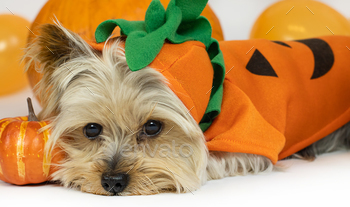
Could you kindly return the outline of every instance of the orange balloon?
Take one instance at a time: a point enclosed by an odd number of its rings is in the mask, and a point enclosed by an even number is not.
[[[23,50],[25,47],[28,34],[28,30],[26,27],[30,28],[30,22],[23,18],[15,15],[5,14],[0,15],[0,95],[8,94],[19,90],[23,88],[28,85],[28,81],[26,76],[23,70],[23,64],[20,63],[21,57],[23,54]]]
[[[330,35],[350,35],[350,24],[347,19],[334,9],[323,3],[312,0],[284,0],[274,4],[265,10],[259,17],[252,28],[250,36],[251,39],[257,38],[261,38],[273,40],[289,40],[310,38],[312,37]]]

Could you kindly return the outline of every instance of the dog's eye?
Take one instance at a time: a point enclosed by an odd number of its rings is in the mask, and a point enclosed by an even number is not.
[[[154,120],[149,120],[144,124],[143,128],[143,132],[148,136],[154,136],[160,133],[162,129],[162,123],[160,121]]]
[[[102,131],[103,127],[99,124],[95,123],[89,123],[84,127],[83,131],[86,138],[87,137],[89,139],[94,139],[102,133]]]

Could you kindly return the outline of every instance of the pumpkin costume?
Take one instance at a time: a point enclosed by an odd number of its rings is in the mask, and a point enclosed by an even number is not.
[[[223,96],[220,114],[216,117],[208,129],[204,132],[209,150],[258,154],[268,157],[274,163],[304,148],[326,136],[350,121],[350,51],[345,47],[350,44],[350,37],[344,36],[329,36],[313,39],[284,42],[275,42],[267,40],[225,41],[219,43],[225,60],[225,65],[227,69],[223,85]],[[203,44],[195,41],[178,44],[164,44],[162,50],[149,66],[162,73],[169,82],[169,86],[190,111],[193,118],[199,123],[204,115],[210,97],[209,92],[212,87],[213,70]]]
[[[320,38],[286,42],[263,40],[229,41],[218,42],[210,38],[210,33],[206,24],[202,22],[198,25],[200,11],[195,11],[195,15],[190,18],[181,6],[181,1],[170,1],[167,11],[158,7],[156,0],[152,2],[146,14],[145,22],[129,22],[125,20],[107,20],[98,27],[95,34],[97,42],[105,41],[117,25],[121,28],[121,33],[127,36],[125,47],[127,63],[133,72],[149,66],[162,73],[168,80],[169,86],[182,101],[204,132],[209,150],[258,154],[267,157],[274,163],[306,147],[331,133],[345,124],[350,120],[350,72],[347,68],[350,66],[349,51],[346,46],[350,44],[350,37],[340,36],[320,37]],[[99,50],[103,49],[103,44],[89,43],[92,47]],[[198,0],[192,5],[197,5],[206,1]],[[176,15],[177,9],[184,12]],[[172,43],[164,43],[165,39]]]
[[[227,71],[225,76],[223,101],[220,113],[211,126],[205,133],[209,150],[250,153],[263,155],[269,158],[275,163],[278,159],[282,159],[306,147],[331,133],[350,121],[350,52],[345,45],[350,45],[350,37],[344,36],[330,36],[320,38],[286,42],[274,42],[267,40],[256,40],[221,42],[220,47],[223,52]]]

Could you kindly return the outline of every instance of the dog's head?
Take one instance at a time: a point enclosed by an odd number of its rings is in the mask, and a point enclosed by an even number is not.
[[[61,163],[57,172],[53,174],[53,179],[59,181],[67,187],[76,187],[86,192],[107,195],[121,195],[152,194],[164,191],[187,192],[197,189],[206,179],[207,150],[205,146],[203,134],[197,124],[181,101],[170,89],[162,74],[151,68],[145,68],[134,73],[128,68],[123,50],[119,41],[112,42],[101,51],[95,51],[79,36],[58,25],[44,25],[35,42],[27,48],[26,55],[27,67],[35,62],[38,70],[44,76],[37,86],[43,109],[39,115],[40,119],[52,121],[50,125],[52,133],[47,145],[47,153],[56,146],[60,146],[65,152],[68,157]]]

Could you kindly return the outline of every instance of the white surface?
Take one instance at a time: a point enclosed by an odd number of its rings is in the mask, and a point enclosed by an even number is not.
[[[229,178],[209,182],[199,190],[188,194],[164,194],[152,196],[112,197],[98,196],[67,189],[56,185],[36,185],[19,187],[0,182],[0,206],[58,206],[159,206],[260,206],[349,206],[348,191],[350,184],[350,152],[338,152],[319,157],[315,162],[292,160],[280,162],[290,167],[284,172],[274,172],[270,174]],[[210,4],[220,19],[226,39],[247,39],[251,27],[257,17],[270,4],[275,0],[240,0],[211,0]],[[0,118],[23,115],[27,115],[26,96],[34,97],[28,88],[18,93],[4,97],[0,97]],[[14,13],[32,20],[45,2],[45,0],[0,0],[0,13],[8,12],[7,7]],[[342,0],[323,0],[348,18],[350,17],[350,1]],[[35,101],[34,105],[37,113],[41,109]]]
[[[16,186],[0,182],[0,200],[1,206],[42,206],[50,207],[59,206],[82,206],[86,207],[91,206],[167,206],[192,206],[190,207],[205,206],[217,207],[226,206],[281,206],[285,207],[294,206],[349,206],[348,191],[350,183],[349,175],[350,171],[350,153],[339,152],[322,156],[313,162],[309,162],[296,160],[283,161],[284,165],[291,166],[284,172],[275,172],[264,175],[256,175],[240,177],[233,177],[209,182],[199,190],[187,194],[163,194],[148,196],[114,197],[99,196],[80,192],[55,185]]]

